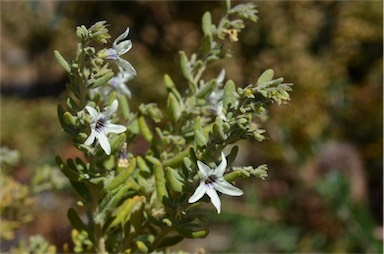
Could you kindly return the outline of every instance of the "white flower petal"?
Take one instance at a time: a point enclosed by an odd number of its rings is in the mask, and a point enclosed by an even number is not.
[[[119,100],[115,99],[110,106],[111,107],[107,107],[107,110],[106,110],[104,118],[107,119],[108,119],[117,111],[118,105],[118,101]]]
[[[223,82],[225,77],[225,69],[222,69],[217,78],[216,79],[217,83],[220,85],[222,85]]]
[[[200,161],[197,161],[197,164],[201,175],[204,182],[207,179],[211,173],[212,170],[207,165]]]
[[[136,76],[137,74],[137,73],[133,66],[126,60],[122,58],[118,58],[116,61],[116,63],[119,67],[123,68],[124,72],[128,72],[128,73]]]
[[[220,214],[221,208],[221,202],[219,197],[216,191],[212,188],[207,188],[206,194],[210,197],[212,204],[216,207],[218,214]]]
[[[128,87],[124,84],[120,84],[117,88],[117,89],[120,93],[125,95],[130,98],[131,98],[131,92]]]
[[[118,59],[119,55],[117,50],[113,48],[109,48],[109,49],[104,50],[102,54],[102,56],[106,58],[107,59],[111,60],[115,60]]]
[[[224,178],[219,178],[221,179],[217,179],[214,184],[214,188],[218,191],[224,194],[231,196],[239,196],[243,195],[243,191],[240,189],[232,185],[226,181],[225,182]]]
[[[87,106],[85,107],[93,120],[96,121],[98,120],[98,116],[99,114],[96,109],[93,108],[89,106]]]
[[[114,40],[113,47],[116,47],[118,43],[122,40],[123,40],[128,36],[130,29],[128,26],[127,29],[120,35]]]
[[[203,197],[206,192],[207,187],[206,186],[203,180],[201,183],[200,181],[200,184],[196,189],[194,193],[188,200],[189,203],[193,203],[197,201]]]
[[[215,175],[218,177],[224,176],[223,175],[226,169],[227,165],[227,161],[225,156],[223,152],[221,152],[222,161],[221,161],[219,165],[215,170]]]
[[[114,46],[114,47],[118,53],[119,57],[120,56],[126,53],[132,48],[132,44],[131,40],[127,40],[120,42],[118,45]]]
[[[104,133],[100,133],[98,136],[98,139],[102,148],[108,156],[109,155],[111,154],[111,148],[107,137]]]
[[[90,135],[84,143],[86,145],[91,145],[94,141],[96,137],[97,133],[95,130],[92,130]]]
[[[126,127],[122,125],[109,123],[110,124],[107,124],[104,128],[105,133],[121,133],[125,132],[127,128]]]

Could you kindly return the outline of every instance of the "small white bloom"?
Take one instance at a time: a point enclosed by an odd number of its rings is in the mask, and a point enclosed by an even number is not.
[[[118,94],[123,94],[130,98],[131,96],[131,92],[127,86],[126,83],[127,82],[133,78],[133,76],[132,74],[128,72],[123,72],[125,71],[121,68],[119,68],[120,72],[115,76],[110,79],[108,83],[116,90]]]
[[[225,76],[225,69],[222,69],[216,79],[217,83],[217,86],[215,90],[209,95],[208,100],[211,105],[211,110],[214,114],[218,116],[224,121],[226,121],[226,117],[224,113],[223,100],[224,91],[223,90],[223,83]]]
[[[127,37],[129,33],[129,28],[127,28],[125,32],[116,38],[113,44],[112,48],[106,49],[100,52],[99,55],[100,56],[107,59],[114,60],[118,66],[124,69],[124,71],[129,73],[133,75],[137,75],[136,71],[132,65],[126,60],[120,57],[122,55],[126,53],[132,48],[132,44],[131,40],[125,40]]]
[[[111,148],[107,136],[108,133],[122,133],[126,131],[126,127],[122,125],[116,124],[111,123],[110,119],[116,111],[118,107],[118,101],[114,100],[110,107],[105,108],[103,112],[99,112],[94,108],[87,106],[85,107],[89,113],[92,119],[92,121],[90,125],[91,129],[91,134],[84,143],[86,145],[90,145],[97,139],[103,149],[107,155],[111,155]]]
[[[232,196],[240,196],[244,193],[242,190],[232,185],[224,179],[223,175],[227,166],[227,162],[224,153],[221,153],[222,160],[220,164],[216,168],[212,169],[201,161],[197,161],[198,168],[201,175],[201,180],[199,185],[192,196],[188,200],[189,203],[193,203],[201,199],[206,193],[210,198],[212,203],[216,208],[219,214],[221,210],[221,202],[217,192],[218,191],[224,194]]]

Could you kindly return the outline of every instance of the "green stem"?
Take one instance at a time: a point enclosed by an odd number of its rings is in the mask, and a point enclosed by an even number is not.
[[[156,249],[162,241],[168,234],[171,230],[171,228],[170,227],[166,227],[162,229],[162,230],[156,237],[152,244],[151,249],[152,251],[156,250]]]
[[[105,246],[105,238],[102,231],[102,227],[101,223],[96,222],[95,218],[96,218],[97,213],[99,205],[99,200],[98,195],[99,197],[99,192],[97,186],[93,184],[90,185],[91,197],[91,210],[93,218],[94,229],[95,239],[97,246],[95,246],[98,254],[102,254],[106,253]]]

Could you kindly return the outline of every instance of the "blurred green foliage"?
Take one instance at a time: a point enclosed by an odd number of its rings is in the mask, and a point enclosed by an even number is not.
[[[270,169],[269,181],[261,184],[262,189],[247,185],[249,194],[241,204],[233,204],[235,214],[226,214],[213,222],[222,225],[227,232],[231,232],[231,246],[221,251],[270,252],[382,252],[382,233],[373,238],[375,231],[382,226],[383,140],[383,74],[383,32],[382,27],[383,1],[258,1],[259,22],[249,26],[241,35],[241,40],[231,49],[236,57],[229,60],[227,74],[237,83],[256,82],[258,75],[268,67],[295,84],[288,117],[285,109],[274,106],[266,126],[271,139],[263,144],[245,143],[240,150],[246,160],[255,165],[267,163]],[[189,52],[197,48],[199,40],[200,18],[205,10],[212,10],[214,20],[220,11],[222,2],[130,2],[66,2],[20,1],[15,2],[2,2],[1,17],[2,52],[5,52],[3,65],[8,75],[2,74],[2,90],[9,80],[20,80],[17,75],[25,67],[39,70],[32,77],[38,81],[55,80],[62,75],[54,63],[52,52],[54,48],[64,49],[73,39],[72,28],[80,24],[91,25],[95,20],[106,19],[112,24],[111,33],[116,37],[127,26],[132,27],[131,38],[134,43],[131,61],[140,73],[129,85],[134,96],[132,103],[137,106],[139,100],[161,102],[166,93],[161,84],[163,73],[177,73],[177,52],[181,49]],[[55,119],[56,101],[44,99],[31,101],[1,97],[1,143],[20,151],[22,164],[29,172],[42,163],[53,163],[53,154],[66,145]],[[306,181],[305,174],[315,170],[315,162],[320,155],[321,148],[331,140],[353,144],[362,160],[362,179],[366,179],[366,202],[355,201],[349,194],[355,183],[350,176],[353,169],[344,168],[340,177],[332,171],[321,177],[315,174],[316,185]],[[24,52],[22,59],[12,57],[14,50]],[[175,84],[184,77],[174,75]],[[67,55],[74,50],[69,48],[61,53]],[[58,31],[68,36],[56,36]]]

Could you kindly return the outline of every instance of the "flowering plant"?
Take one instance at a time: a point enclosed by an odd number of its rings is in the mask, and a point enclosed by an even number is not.
[[[132,42],[128,40],[129,28],[115,40],[111,48],[95,49],[94,42],[106,46],[110,37],[105,20],[98,22],[88,29],[84,26],[78,27],[76,33],[79,40],[75,59],[68,61],[56,50],[55,55],[60,65],[67,71],[69,79],[66,106],[58,105],[58,116],[63,129],[73,137],[73,144],[84,156],[64,161],[57,155],[57,163],[81,198],[78,204],[86,209],[87,221],[73,207],[67,212],[73,228],[74,252],[125,252],[152,252],[174,245],[185,238],[201,238],[207,236],[209,230],[204,227],[203,215],[193,212],[207,200],[203,197],[206,193],[219,214],[222,209],[218,193],[234,196],[242,195],[243,191],[233,185],[237,179],[253,175],[263,179],[267,176],[266,165],[231,168],[231,164],[236,158],[239,149],[235,142],[244,139],[264,140],[264,130],[259,127],[266,114],[266,107],[272,102],[283,103],[289,99],[290,84],[283,83],[283,78],[274,78],[273,70],[266,70],[254,84],[238,88],[232,80],[225,81],[224,69],[216,78],[206,81],[204,75],[205,71],[212,63],[230,56],[229,52],[224,46],[224,41],[234,42],[238,40],[238,34],[244,27],[244,20],[257,21],[255,6],[251,3],[234,6],[227,0],[226,13],[217,25],[213,24],[210,12],[204,14],[202,20],[203,39],[200,50],[189,57],[184,51],[180,51],[180,67],[188,86],[187,91],[180,91],[169,75],[164,75],[164,82],[167,93],[166,106],[164,110],[153,103],[142,103],[136,112],[131,112],[129,105],[130,92],[126,83],[136,75],[136,69],[122,56],[132,48]],[[135,154],[129,147],[141,136],[148,142],[148,148],[144,154]]]

